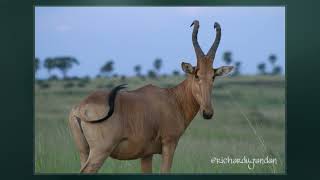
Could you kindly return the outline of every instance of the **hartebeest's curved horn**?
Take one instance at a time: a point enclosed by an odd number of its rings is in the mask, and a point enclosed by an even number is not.
[[[190,27],[194,26],[192,36],[192,41],[195,51],[197,59],[197,63],[199,59],[200,61],[200,58],[204,56],[204,54],[202,50],[199,45],[197,38],[198,31],[199,27],[199,22],[198,20],[194,20]]]
[[[216,37],[213,44],[207,54],[207,57],[213,61],[218,47],[220,42],[221,36],[221,28],[219,24],[220,23],[215,22],[214,27],[216,30]]]

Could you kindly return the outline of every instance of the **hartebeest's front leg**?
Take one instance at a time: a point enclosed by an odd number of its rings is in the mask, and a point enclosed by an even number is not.
[[[163,143],[162,148],[162,159],[161,168],[161,172],[170,172],[170,171],[172,164],[173,158],[177,143],[177,141],[171,141]]]
[[[153,155],[152,155],[145,157],[141,158],[141,171],[144,173],[152,173],[152,161]]]

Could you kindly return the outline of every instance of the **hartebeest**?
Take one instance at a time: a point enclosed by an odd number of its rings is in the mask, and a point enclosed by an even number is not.
[[[227,74],[232,70],[233,66],[223,66],[216,69],[212,68],[215,55],[217,49],[221,38],[221,26],[217,23],[213,24],[216,31],[216,37],[212,46],[206,55],[202,51],[197,41],[197,37],[199,26],[199,21],[195,20],[190,26],[194,26],[192,36],[192,41],[196,54],[197,64],[194,68],[190,63],[181,62],[182,70],[187,74],[187,78],[183,82],[172,88],[160,88],[152,85],[148,85],[132,91],[120,91],[125,86],[117,86],[109,92],[102,90],[94,92],[71,110],[69,122],[76,145],[80,153],[81,167],[80,172],[88,173],[91,172],[97,172],[104,162],[106,158],[110,156],[113,158],[121,160],[129,160],[141,158],[141,168],[142,172],[152,172],[152,160],[153,154],[162,154],[161,172],[169,172],[171,168],[174,153],[179,140],[181,136],[195,116],[200,111],[204,119],[211,119],[214,114],[213,108],[211,102],[213,84],[215,77]]]

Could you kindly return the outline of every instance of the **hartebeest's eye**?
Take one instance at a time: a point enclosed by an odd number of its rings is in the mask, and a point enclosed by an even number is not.
[[[195,75],[195,79],[198,80],[199,80],[199,77],[196,73]]]

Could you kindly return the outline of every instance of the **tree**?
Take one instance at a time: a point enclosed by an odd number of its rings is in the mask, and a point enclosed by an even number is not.
[[[62,74],[64,79],[68,78],[67,77],[67,71],[71,69],[73,66],[74,65],[79,65],[79,64],[78,60],[72,57],[64,56],[62,57],[58,57],[54,58],[54,67],[55,67],[60,70]]]
[[[181,73],[177,70],[174,70],[173,73],[174,76],[179,76],[180,74]]]
[[[265,75],[266,73],[266,64],[265,63],[261,63],[257,65],[258,71],[259,69],[260,74]]]
[[[276,61],[277,61],[277,56],[275,54],[271,54],[269,57],[268,61],[269,59],[269,61],[272,65],[273,66],[274,66]]]
[[[35,74],[40,68],[40,62],[39,58],[35,58],[34,60],[34,64]]]
[[[148,73],[148,77],[153,79],[156,78],[156,74],[155,71],[151,70],[149,70]]]
[[[273,68],[272,75],[280,75],[282,71],[282,68],[280,66],[276,66]]]
[[[102,66],[100,70],[101,74],[105,74],[105,76],[109,76],[111,72],[112,72],[114,68],[113,69],[114,62],[111,60],[108,61]]]
[[[162,66],[162,59],[158,58],[156,58],[153,65],[154,65],[154,67],[158,72],[158,74]]]
[[[135,67],[134,65],[134,71],[136,72],[136,76],[140,77],[141,75],[141,66],[140,65],[136,65]]]
[[[224,51],[223,58],[223,59],[227,65],[231,64],[232,60],[232,53],[230,51],[226,51],[225,53]]]
[[[46,68],[50,76],[50,74],[51,70],[55,68],[55,62],[53,58],[46,58],[44,62],[44,68]]]
[[[235,63],[235,67],[233,75],[232,73],[233,76],[237,76],[240,75],[240,71],[241,63],[242,62],[238,61],[236,62]]]
[[[283,69],[279,66],[276,66],[275,64],[277,60],[277,56],[275,54],[271,54],[269,57],[269,59],[268,59],[272,66],[272,70],[270,74],[273,75],[277,75],[281,74],[282,70]]]

